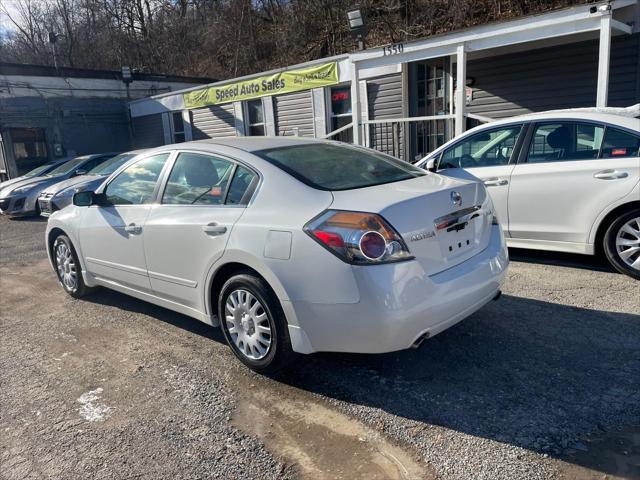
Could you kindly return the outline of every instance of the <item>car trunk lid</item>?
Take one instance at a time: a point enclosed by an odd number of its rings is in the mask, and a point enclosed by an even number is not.
[[[358,189],[333,192],[334,200],[330,208],[377,213],[384,217],[403,238],[411,253],[421,264],[427,274],[432,275],[445,270],[461,263],[485,249],[488,244],[493,213],[487,207],[487,192],[480,183],[450,178],[434,174],[430,174],[408,180]]]

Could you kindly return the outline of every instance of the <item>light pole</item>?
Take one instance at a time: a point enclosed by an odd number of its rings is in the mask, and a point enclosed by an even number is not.
[[[358,50],[365,50],[365,39],[367,32],[367,26],[366,28],[364,17],[360,8],[356,8],[347,12],[347,17],[349,22],[349,26],[352,36],[357,42]]]

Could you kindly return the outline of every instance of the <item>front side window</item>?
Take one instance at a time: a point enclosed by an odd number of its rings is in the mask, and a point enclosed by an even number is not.
[[[113,205],[138,205],[148,203],[152,200],[154,191],[160,174],[169,154],[163,153],[145,158],[131,165],[124,170],[110,182],[106,188],[105,192],[108,202]]]
[[[205,154],[183,152],[178,155],[168,180],[162,199],[162,204],[185,205],[218,205],[224,203],[224,197],[234,163]]]
[[[247,135],[251,136],[265,136],[265,127],[263,107],[261,98],[256,100],[247,101],[248,129]]]
[[[504,165],[508,164],[522,129],[522,125],[511,125],[505,127],[487,130],[474,134],[445,150],[438,166],[439,169],[452,168],[469,168]]]
[[[85,157],[77,157],[73,159],[66,162],[52,170],[46,175],[50,177],[65,175],[80,168],[80,165],[88,159]]]
[[[383,154],[346,145],[322,143],[282,147],[253,152],[278,167],[304,183],[314,188],[322,190],[345,190],[366,187],[410,179],[424,175],[424,171],[405,162]]]
[[[640,135],[636,135],[616,128],[607,127],[602,148],[602,158],[633,157],[640,155]]]
[[[598,158],[605,128],[599,125],[583,123],[561,122],[555,122],[536,125],[529,149],[527,161],[531,163],[584,160]]]

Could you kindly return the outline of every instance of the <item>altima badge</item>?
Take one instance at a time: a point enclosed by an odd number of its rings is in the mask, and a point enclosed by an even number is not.
[[[435,236],[435,232],[431,231],[423,231],[425,232],[421,232],[411,235],[410,239],[412,242],[427,239]]]
[[[450,195],[452,203],[457,206],[461,206],[462,202],[462,197],[460,193],[456,191],[452,191]]]

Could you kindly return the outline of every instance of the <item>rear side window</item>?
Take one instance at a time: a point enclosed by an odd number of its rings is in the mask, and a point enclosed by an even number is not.
[[[582,123],[558,122],[558,123],[537,124],[530,145],[527,162],[532,163],[597,159],[604,133],[604,126]]]
[[[602,148],[602,158],[631,157],[639,156],[640,144],[640,136],[629,133],[615,128],[607,127]]]
[[[223,203],[227,185],[232,171],[233,163],[210,155],[185,152],[178,155],[172,170],[163,195],[162,203],[177,205],[218,205]]]
[[[256,174],[250,170],[242,166],[238,166],[231,182],[227,196],[226,203],[232,205],[246,205],[249,201],[254,191],[258,181],[258,178]]]
[[[371,151],[344,145],[324,144],[310,144],[276,148],[254,152],[257,155],[275,165],[309,186],[322,190],[344,190],[360,188],[405,180],[425,175],[424,171],[402,161],[386,155]]]
[[[152,156],[143,159],[126,168],[111,181],[106,188],[105,192],[108,202],[113,205],[137,205],[147,203],[152,199],[156,184],[165,162],[170,154],[166,153]]]

